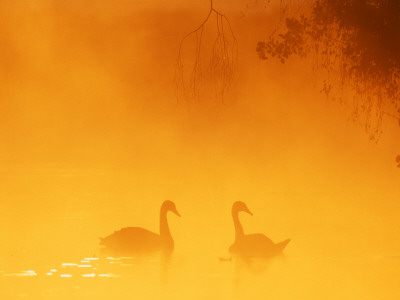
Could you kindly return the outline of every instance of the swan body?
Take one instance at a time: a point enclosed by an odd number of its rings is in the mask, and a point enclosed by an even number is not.
[[[275,256],[283,252],[282,251],[290,241],[290,239],[281,242],[276,244],[270,239],[263,234],[259,233],[251,234],[244,234],[242,226],[239,220],[238,216],[241,211],[252,214],[247,207],[246,204],[240,201],[238,201],[233,204],[232,209],[232,215],[234,223],[235,229],[235,240],[233,244],[229,247],[229,252],[243,257],[250,258],[267,258]]]
[[[104,238],[100,238],[100,244],[105,246],[104,252],[115,254],[119,256],[122,255],[142,255],[160,251],[167,253],[171,253],[174,247],[174,243],[168,226],[167,217],[167,213],[170,211],[180,216],[173,201],[168,200],[163,202],[160,211],[160,234],[155,233],[143,228],[137,227],[127,227],[119,230]]]

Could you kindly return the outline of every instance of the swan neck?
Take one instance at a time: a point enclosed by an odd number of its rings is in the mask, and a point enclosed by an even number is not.
[[[236,241],[244,236],[244,232],[241,224],[239,220],[239,212],[237,211],[232,211],[232,215],[235,229],[235,239]]]
[[[163,239],[171,239],[172,241],[172,237],[169,228],[167,218],[167,211],[163,210],[161,210],[160,215],[160,237]]]

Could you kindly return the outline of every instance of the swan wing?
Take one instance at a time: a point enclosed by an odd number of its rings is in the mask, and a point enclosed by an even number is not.
[[[148,252],[160,249],[161,245],[161,241],[159,235],[146,229],[138,227],[127,227],[115,232],[112,234],[102,239],[101,240],[100,244],[105,246],[110,249],[120,252],[127,253],[133,253]]]
[[[276,244],[270,239],[263,234],[259,233],[254,234],[250,234],[243,236],[240,240],[235,242],[230,248],[230,251],[245,257],[272,257],[280,253],[290,240],[283,241],[283,242]]]
[[[271,239],[270,239],[263,234],[259,233],[255,233],[257,234],[249,234],[244,236],[243,242],[250,248],[258,249],[263,250],[267,250],[271,249],[274,245],[274,244]]]

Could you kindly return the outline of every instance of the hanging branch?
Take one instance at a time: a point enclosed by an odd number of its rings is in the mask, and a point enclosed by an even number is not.
[[[235,67],[237,59],[237,42],[230,23],[226,16],[214,9],[212,0],[210,0],[210,8],[206,17],[198,27],[184,36],[180,43],[178,56],[176,66],[175,79],[178,103],[186,105],[219,106],[223,104],[225,100],[227,92],[232,89],[234,80]],[[214,16],[216,24],[215,31],[211,36],[205,35],[206,26],[210,23]],[[194,51],[184,49],[194,45]]]

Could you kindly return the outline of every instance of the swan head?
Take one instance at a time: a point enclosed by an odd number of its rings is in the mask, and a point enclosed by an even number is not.
[[[250,211],[245,203],[241,201],[235,201],[232,207],[232,213],[236,212],[237,213],[241,212],[242,211],[247,213],[253,216],[253,213]]]
[[[177,215],[177,216],[181,217],[181,216],[178,212],[175,205],[172,201],[168,200],[164,201],[161,207],[161,211],[166,212],[170,211]]]

